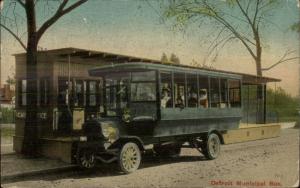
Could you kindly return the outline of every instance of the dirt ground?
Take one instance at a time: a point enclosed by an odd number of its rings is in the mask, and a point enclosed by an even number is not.
[[[131,174],[127,175],[120,174],[116,169],[116,165],[104,166],[100,166],[96,171],[87,173],[80,171],[64,172],[52,175],[31,177],[26,179],[18,180],[17,182],[1,185],[4,187],[16,188],[21,187],[35,188],[42,187],[70,187],[74,188],[89,187],[287,187],[296,186],[299,178],[299,129],[284,129],[280,137],[243,143],[227,145],[222,146],[221,156],[217,160],[208,161],[194,149],[183,149],[180,157],[176,159],[162,159],[150,157],[145,157],[139,170]]]

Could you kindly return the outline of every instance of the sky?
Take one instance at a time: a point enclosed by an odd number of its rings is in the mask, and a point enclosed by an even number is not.
[[[202,62],[206,59],[208,52],[208,48],[211,43],[211,37],[217,29],[214,24],[208,24],[200,27],[196,24],[185,27],[184,31],[174,29],[172,21],[162,21],[161,16],[161,10],[156,1],[126,0],[89,0],[88,2],[63,17],[46,31],[39,44],[40,48],[49,49],[68,47],[82,48],[148,58],[157,59],[161,58],[162,53],[166,53],[169,57],[171,53],[177,54],[182,64],[189,64],[194,60],[198,62]],[[271,18],[271,23],[262,28],[263,47],[263,67],[267,67],[280,59],[287,50],[291,50],[296,52],[291,56],[299,56],[299,33],[289,30],[290,25],[299,21],[299,10],[296,0],[283,0],[281,6],[275,9]],[[217,59],[207,59],[206,64],[219,69],[245,73],[256,74],[255,63],[245,48],[240,42],[236,41],[225,46],[221,49]],[[293,96],[298,95],[299,89],[299,60],[293,60],[277,66],[269,71],[262,73],[266,76],[282,79],[281,83],[276,83],[276,87],[280,86]],[[15,61],[12,54],[19,53],[24,51],[19,44],[9,33],[2,29],[1,32],[1,80],[3,84],[9,75],[13,75],[15,66]],[[44,0],[37,7],[38,26],[52,15],[57,5],[55,2],[50,1],[50,9],[46,8]],[[15,10],[12,8],[8,9],[8,5],[9,0],[5,0],[2,14],[8,10],[7,16],[12,16],[13,10],[19,15],[24,16],[24,11],[20,6],[16,6]],[[18,33],[23,33],[22,38],[26,42],[26,24],[21,18],[18,24]],[[16,31],[16,26],[10,25]],[[273,88],[275,84],[270,84]]]

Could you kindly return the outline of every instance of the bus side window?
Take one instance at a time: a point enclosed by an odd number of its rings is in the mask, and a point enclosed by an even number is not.
[[[186,98],[185,93],[185,74],[183,73],[174,73],[174,93],[175,103],[175,107],[184,107],[186,106],[185,101]]]
[[[173,108],[173,102],[172,87],[172,74],[170,73],[160,73],[161,83],[160,87],[161,95],[161,107],[164,108]]]
[[[221,108],[225,108],[228,107],[228,89],[227,80],[225,79],[220,79],[220,83],[221,95],[221,101],[220,106]]]
[[[219,88],[220,90],[219,83],[219,78],[210,78],[210,101],[211,107],[220,107],[220,93]]]
[[[228,80],[229,96],[229,103],[230,107],[241,107],[241,99],[240,92],[241,88],[240,87],[240,81],[238,80]]]
[[[203,76],[199,75],[199,92],[198,90],[199,94],[199,107],[202,108],[208,108],[209,104],[208,100],[209,98],[208,91],[209,87],[208,78],[207,76]]]
[[[195,74],[187,74],[187,99],[188,107],[197,107],[198,103],[198,92],[197,75]]]

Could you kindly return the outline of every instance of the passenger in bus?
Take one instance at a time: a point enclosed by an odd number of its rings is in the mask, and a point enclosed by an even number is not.
[[[188,107],[197,107],[197,94],[195,92],[191,92],[190,96],[188,100]]]
[[[199,101],[200,107],[207,108],[208,108],[208,102],[207,93],[206,89],[200,89],[199,94]]]
[[[171,106],[172,104],[170,94],[170,89],[168,87],[164,87],[162,90],[161,106],[163,108],[168,108],[173,106]]]
[[[179,97],[176,99],[175,106],[176,107],[181,108],[185,108],[183,107],[185,106],[183,101],[181,97]]]

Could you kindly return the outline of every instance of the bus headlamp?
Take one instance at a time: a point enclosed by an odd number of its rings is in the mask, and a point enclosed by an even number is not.
[[[118,130],[115,128],[106,124],[105,126],[102,126],[102,132],[103,136],[109,140],[109,141],[113,141],[117,139],[118,135]]]

